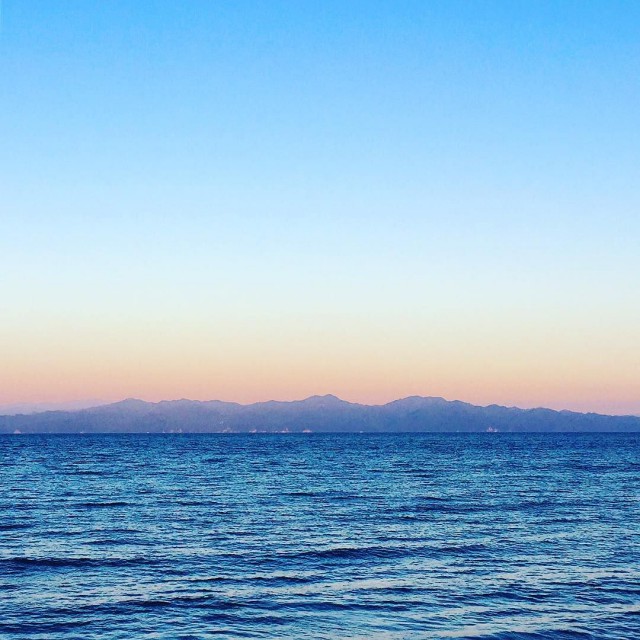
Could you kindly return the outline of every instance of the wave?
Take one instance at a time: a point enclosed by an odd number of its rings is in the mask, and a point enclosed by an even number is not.
[[[0,523],[0,531],[5,531],[22,530],[31,528],[33,525],[30,523]]]
[[[373,559],[394,558],[405,556],[413,551],[406,548],[375,546],[358,547],[343,546],[339,547],[333,547],[324,549],[304,551],[292,554],[280,554],[282,556],[305,559],[316,559],[320,560],[329,559],[360,559],[369,560]]]
[[[76,507],[77,506],[87,508],[101,508],[120,507],[129,506],[132,504],[130,502],[122,501],[92,501],[88,502],[77,503]]]
[[[120,567],[157,564],[157,561],[145,556],[136,557],[108,558],[76,557],[39,557],[17,556],[16,557],[4,558],[0,558],[0,566],[17,569],[26,568],[75,568],[92,567],[96,568],[111,567]]]

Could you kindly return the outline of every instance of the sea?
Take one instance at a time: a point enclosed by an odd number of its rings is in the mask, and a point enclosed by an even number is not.
[[[191,640],[229,638],[406,639],[463,638],[505,640],[585,638],[627,640],[640,637],[640,434],[365,434],[254,434],[58,435],[0,435],[0,639],[5,640]]]

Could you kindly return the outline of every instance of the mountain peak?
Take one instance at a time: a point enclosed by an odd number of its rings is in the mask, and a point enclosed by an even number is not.
[[[322,406],[331,405],[345,404],[347,403],[336,396],[332,394],[327,394],[325,395],[314,395],[302,400],[305,404],[324,405]]]
[[[90,412],[93,413],[130,412],[131,413],[149,411],[155,404],[135,398],[126,398],[126,399],[113,403],[100,406],[93,408],[85,409],[84,413]]]
[[[137,398],[130,397],[114,403],[108,406],[132,407],[136,407],[145,406],[150,403]]]

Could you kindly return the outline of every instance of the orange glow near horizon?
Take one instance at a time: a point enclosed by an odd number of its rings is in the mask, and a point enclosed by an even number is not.
[[[51,319],[45,325],[18,323],[2,337],[3,366],[0,370],[0,405],[15,403],[61,402],[96,399],[107,402],[134,396],[149,401],[183,398],[202,400],[215,399],[245,403],[275,399],[292,400],[329,392],[348,401],[379,404],[412,395],[437,396],[474,403],[620,413],[640,413],[640,380],[637,351],[630,348],[637,336],[633,321],[603,330],[587,317],[579,324],[512,313],[503,317],[475,315],[472,322],[458,312],[440,316],[423,314],[409,320],[400,314],[381,313],[362,323],[360,316],[284,315],[243,321],[236,316],[224,321],[177,318],[146,324],[139,318],[80,319],[74,323]]]
[[[0,375],[0,404],[75,401],[92,398],[107,402],[133,397],[151,401],[184,398],[199,400],[215,399],[245,403],[270,400],[296,400],[313,395],[331,393],[345,400],[370,404],[380,404],[411,395],[436,396],[483,405],[494,403],[525,408],[543,406],[552,408],[611,413],[640,413],[640,403],[633,359],[626,362],[614,351],[592,363],[566,348],[561,357],[536,352],[535,346],[510,354],[507,349],[491,358],[488,347],[471,351],[450,346],[424,345],[418,350],[397,343],[373,349],[351,342],[330,349],[329,340],[284,349],[283,345],[212,348],[170,348],[168,344],[154,350],[144,345],[120,351],[99,343],[73,351],[66,348],[32,344],[31,350],[12,353]]]

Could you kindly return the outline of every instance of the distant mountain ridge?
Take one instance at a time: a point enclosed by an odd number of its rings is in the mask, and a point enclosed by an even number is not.
[[[103,400],[95,399],[84,399],[84,400],[61,402],[25,402],[0,405],[0,416],[5,415],[12,415],[42,413],[48,411],[74,411],[98,406],[106,404]]]
[[[450,401],[437,397],[412,396],[380,405],[367,405],[348,402],[330,394],[296,401],[270,401],[244,405],[232,402],[183,400],[148,402],[132,398],[115,403],[73,411],[48,411],[36,414],[0,416],[0,433],[115,433],[300,432],[482,432],[488,431],[509,432],[640,432],[640,416],[617,416],[546,409],[523,409],[498,405],[478,406],[456,400]]]

